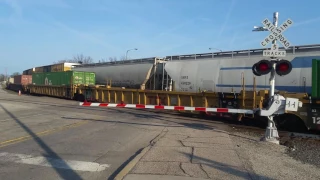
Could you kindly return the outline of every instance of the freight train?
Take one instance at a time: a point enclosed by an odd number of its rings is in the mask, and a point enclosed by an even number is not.
[[[263,49],[255,49],[251,50],[246,50],[188,55],[170,56],[162,58],[155,57],[136,60],[128,60],[117,62],[100,63],[84,65],[78,64],[73,65],[71,71],[95,73],[95,82],[89,85],[105,85],[111,81],[111,86],[124,88],[146,90],[172,90],[182,94],[186,92],[191,93],[207,92],[232,93],[234,94],[233,102],[229,101],[235,109],[240,102],[239,97],[240,93],[244,94],[250,91],[268,90],[269,86],[268,84],[269,76],[254,76],[252,69],[253,64],[263,59],[269,59],[262,56]],[[288,96],[302,97],[305,104],[303,109],[292,116],[281,117],[280,120],[290,124],[295,120],[303,123],[310,129],[320,129],[320,122],[316,119],[320,119],[320,101],[320,88],[316,80],[320,78],[320,70],[318,74],[320,66],[320,45],[307,45],[303,46],[290,47],[287,51],[287,55],[285,59],[290,61],[293,68],[290,74],[280,77],[276,76],[276,90],[281,91],[286,91],[290,93],[299,93]],[[69,98],[78,98],[82,101],[87,98],[88,89],[74,87],[72,81],[66,81],[70,83],[52,84],[48,81],[36,83],[36,78],[32,79],[32,83],[25,88],[37,93],[41,93],[45,95],[61,96]],[[102,93],[103,89],[93,89],[91,99],[98,97],[104,99],[106,95]],[[218,107],[224,107],[225,99],[218,99]],[[67,77],[74,80],[74,74]],[[58,86],[64,86],[61,93]],[[33,72],[33,77],[36,77],[38,73]],[[108,89],[108,98],[110,99],[110,92]],[[294,126],[301,127],[301,123]],[[87,85],[89,84],[83,82],[82,85]],[[115,102],[119,97],[114,97]],[[76,83],[78,86],[82,83]],[[114,92],[123,90],[114,90]],[[54,91],[50,90],[55,87]],[[81,94],[85,91],[85,95]],[[245,101],[243,98],[243,105]]]
[[[253,90],[253,84],[256,83],[256,90],[265,90],[269,89],[269,76],[255,76],[252,72],[252,65],[263,59],[270,59],[267,57],[263,57],[262,54],[263,49],[254,49],[252,50],[246,50],[188,55],[168,56],[160,59],[154,58],[150,58],[113,63],[95,64],[74,66],[73,70],[95,72],[97,77],[97,83],[104,84],[107,80],[112,79],[113,87],[139,88],[142,84],[146,89],[155,90],[163,90],[169,87],[172,80],[175,91],[190,92],[208,91],[215,92],[239,92],[243,89],[242,84],[244,78],[245,88],[249,90]],[[276,91],[285,91],[297,93],[306,93],[311,94],[312,88],[312,59],[320,59],[320,45],[293,46],[286,50],[287,56],[284,58],[292,63],[292,70],[290,74],[282,77],[276,77]],[[253,82],[253,77],[255,77],[255,82]]]

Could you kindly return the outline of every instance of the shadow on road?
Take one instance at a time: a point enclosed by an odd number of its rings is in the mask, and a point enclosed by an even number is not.
[[[106,120],[96,119],[86,118],[70,117],[60,117],[63,119],[68,119],[86,121],[92,121],[108,123],[115,123],[126,124],[135,125],[152,126],[169,127],[184,127],[180,125],[170,125],[160,124],[144,123],[140,123],[128,122],[112,120]]]
[[[101,112],[111,111],[124,114],[129,114],[134,116],[134,117],[146,119],[156,119],[158,120],[170,122],[182,125],[188,127],[200,130],[211,129],[211,130],[216,128],[215,126],[211,125],[206,125],[202,123],[210,123],[214,122],[212,120],[216,120],[216,118],[209,117],[209,118],[204,117],[200,120],[199,117],[192,117],[195,115],[191,115],[187,113],[186,114],[177,112],[169,112],[164,110],[155,112],[151,110],[147,109],[141,109],[119,108],[104,108],[88,107],[84,107],[77,105],[67,105],[57,104],[42,102],[32,102],[21,100],[9,100],[11,101],[20,102],[24,102],[32,104],[40,105],[44,105],[56,107],[67,108],[72,108],[88,110],[92,111]],[[184,122],[178,123],[177,122],[168,120],[169,118],[171,119],[183,121],[196,121],[200,123],[188,123]],[[216,122],[214,123],[218,123],[222,121],[220,117],[220,119]],[[148,123],[143,125],[153,125]],[[1,99],[6,100],[8,99],[1,98],[0,97],[0,101]],[[126,122],[121,122],[124,123]]]
[[[143,122],[130,122],[117,120],[95,119],[88,118],[68,117],[62,117],[63,119],[82,120],[96,121],[101,122],[110,123],[114,123],[129,124],[134,125],[153,126],[172,127],[186,127],[195,129],[200,130],[211,130],[216,129],[216,127],[211,125],[207,125],[202,123],[194,123],[178,122],[170,120],[167,118],[161,115],[151,114],[146,114],[138,112],[134,112],[126,111],[118,109],[112,109],[112,110],[117,112],[118,113],[128,114],[140,119],[148,119],[157,120],[169,123],[176,124],[178,125],[164,124],[145,123]]]
[[[254,179],[263,179],[274,180],[274,179],[264,176],[256,174],[253,172],[249,173],[245,170],[242,170],[232,166],[219,162],[209,159],[193,155],[184,152],[180,152],[183,154],[188,157],[192,159],[192,161],[197,160],[195,161],[201,162],[202,165],[205,165],[215,169],[223,172],[227,174],[231,174],[238,177],[245,179],[249,179],[247,178]],[[208,172],[206,172],[207,174],[208,176]],[[251,177],[254,176],[256,177]]]
[[[164,116],[164,115],[168,116],[172,119],[183,120],[187,120],[187,119],[184,118],[189,118],[188,120],[190,120],[201,122],[211,122],[211,124],[213,120],[217,123],[225,123],[225,122],[233,124],[238,124],[242,122],[232,121],[230,119],[230,121],[226,118],[222,117],[206,116],[202,116],[194,114],[188,113],[183,113],[175,111],[165,110],[161,110],[155,111],[151,109],[143,109],[123,108],[105,108],[89,107],[85,107],[81,106],[78,104],[73,105],[59,104],[49,103],[43,102],[39,102],[20,100],[15,100],[3,98],[0,98],[0,100],[4,100],[16,102],[21,102],[31,104],[39,105],[43,105],[55,107],[68,108],[73,108],[78,109],[89,110],[95,112],[118,111],[116,112],[123,113],[130,113],[130,109],[132,111],[139,112],[135,114],[141,114],[140,112],[145,113],[162,114],[157,116],[165,117]]]
[[[44,156],[47,160],[52,166],[54,170],[58,173],[61,178],[64,179],[80,180],[82,179],[76,172],[72,170],[68,164],[61,158],[60,158],[58,154],[53,151],[47,144],[30,129],[23,123],[14,115],[9,111],[2,105],[0,103],[0,106],[11,118],[15,120],[17,124],[27,132],[34,140],[46,153]],[[53,163],[51,159],[52,158],[60,160],[61,164],[61,166],[68,168],[66,169],[62,169],[54,167]]]

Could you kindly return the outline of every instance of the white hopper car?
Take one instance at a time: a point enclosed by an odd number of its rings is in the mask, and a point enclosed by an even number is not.
[[[252,71],[252,66],[257,62],[263,59],[269,60],[270,58],[262,56],[262,49],[258,50],[252,50],[250,56],[248,53],[248,49],[245,53],[231,54],[236,52],[229,52],[229,54],[222,52],[220,56],[219,53],[212,57],[207,58],[210,54],[204,57],[191,60],[190,57],[184,60],[173,59],[172,61],[168,61],[165,66],[166,71],[175,83],[175,90],[177,91],[194,92],[206,90],[206,91],[225,92],[240,92],[242,89],[242,80],[244,76],[245,90],[253,90],[253,79],[254,75]],[[275,89],[279,91],[300,92],[311,94],[312,86],[312,59],[320,59],[320,46],[314,45],[304,46],[291,47],[287,52],[287,56],[283,58],[290,61],[292,65],[292,70],[290,74],[283,76],[276,76]],[[260,90],[269,89],[269,80],[270,74],[260,76],[256,76],[256,90]]]

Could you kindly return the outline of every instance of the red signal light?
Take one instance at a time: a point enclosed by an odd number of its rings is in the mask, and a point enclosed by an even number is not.
[[[258,69],[261,71],[268,71],[269,67],[267,63],[263,62],[259,64],[258,65]]]
[[[281,76],[289,74],[292,70],[292,66],[291,62],[290,62],[286,60],[281,60],[277,62],[276,67],[276,73]]]
[[[289,65],[284,63],[283,63],[279,65],[279,71],[287,71],[289,69]]]
[[[257,76],[265,75],[269,73],[271,71],[272,67],[271,63],[267,60],[262,60],[257,63],[253,65],[252,69],[253,73]]]

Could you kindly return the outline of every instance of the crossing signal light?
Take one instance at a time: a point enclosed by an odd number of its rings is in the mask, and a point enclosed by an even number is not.
[[[276,69],[275,69],[277,74],[281,76],[283,76],[289,74],[292,70],[292,66],[291,62],[290,62],[287,60],[282,60],[278,61],[276,65]]]
[[[259,61],[260,62],[254,64],[252,68],[253,74],[257,76],[265,75],[269,73],[270,72],[272,68],[272,64],[267,60],[263,60]]]

